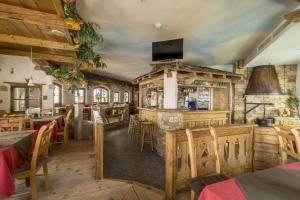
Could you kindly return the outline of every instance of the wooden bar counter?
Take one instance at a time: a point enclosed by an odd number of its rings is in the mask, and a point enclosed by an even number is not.
[[[154,130],[155,144],[155,148],[159,154],[159,155],[164,156],[165,150],[165,135],[167,131],[172,130],[182,130],[187,128],[202,127],[208,127],[209,125],[220,126],[224,125],[229,124],[230,111],[202,111],[198,110],[178,109],[169,109],[143,108],[139,108],[139,116],[141,119],[153,122],[155,127]]]
[[[151,64],[152,68],[151,72],[135,79],[135,83],[139,85],[139,118],[154,122],[155,126],[154,136],[156,140],[155,147],[159,154],[163,156],[165,151],[165,136],[167,131],[172,130],[182,130],[188,128],[215,126],[221,126],[230,124],[231,114],[233,106],[233,87],[236,82],[242,80],[241,76],[233,73],[184,63],[179,60],[155,62]]]

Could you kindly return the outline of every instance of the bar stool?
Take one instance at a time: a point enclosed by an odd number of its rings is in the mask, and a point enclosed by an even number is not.
[[[154,128],[153,127],[153,123],[151,122],[141,122],[141,128],[140,143],[141,153],[143,150],[144,144],[150,144],[151,149],[153,152],[153,132]]]
[[[134,138],[138,146],[139,142],[139,139],[141,131],[141,122],[144,120],[141,120],[137,117],[133,119],[133,124],[134,128],[133,133]]]
[[[137,115],[130,115],[129,125],[128,129],[128,133],[130,136],[132,140],[134,137],[134,121],[137,117]]]

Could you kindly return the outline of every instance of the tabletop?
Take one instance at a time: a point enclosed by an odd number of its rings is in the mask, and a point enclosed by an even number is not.
[[[244,192],[242,192],[241,187],[240,189],[239,183],[235,178],[231,178],[231,179],[220,182],[206,186],[199,197],[198,200],[212,200],[210,199],[217,200],[228,200],[232,199],[237,200],[247,200],[247,199]],[[292,163],[276,167],[280,168],[292,170],[296,170],[300,172],[300,162],[295,162],[297,163]],[[278,184],[283,186],[283,183],[279,182]],[[263,189],[261,188],[257,188],[261,191],[263,191]],[[268,171],[266,170],[262,170],[261,172]],[[250,174],[249,174],[250,177],[252,175]],[[252,173],[252,174],[256,174],[254,173],[256,172]]]
[[[35,122],[50,121],[60,119],[58,118],[63,118],[63,115],[59,115],[55,116],[45,116],[37,118],[35,118],[34,117],[33,122]]]
[[[0,132],[0,148],[6,147],[10,145],[12,145],[19,142],[25,138],[31,135],[34,131],[35,130],[31,130],[27,131],[12,131]]]
[[[0,197],[9,197],[13,192],[15,187],[14,185],[14,181],[12,177],[13,172],[15,168],[16,168],[27,160],[28,156],[34,147],[35,139],[37,135],[37,130],[26,130],[24,131],[16,131],[0,132]]]

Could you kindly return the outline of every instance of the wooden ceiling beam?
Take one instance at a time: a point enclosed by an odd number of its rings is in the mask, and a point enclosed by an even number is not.
[[[68,43],[60,42],[59,42],[41,39],[27,37],[14,35],[4,34],[0,34],[0,42],[6,43],[10,43],[14,44],[32,46],[41,47],[53,49],[68,50],[75,50],[76,46]]]
[[[300,9],[298,9],[294,11],[289,13],[290,14],[285,15],[284,18],[289,22],[293,22],[295,23],[300,22]]]
[[[43,12],[25,8],[17,6],[10,5],[2,3],[0,3],[0,19],[2,19],[16,21],[33,24],[39,25],[50,26],[66,28],[71,29],[71,28],[64,23],[64,17],[57,15]]]
[[[58,17],[65,18],[66,18],[63,7],[62,1],[60,0],[52,0],[52,2]],[[65,27],[64,32],[66,37],[68,41],[68,42],[72,44],[73,42],[72,38],[71,37],[68,29],[66,28]]]
[[[32,52],[33,61],[34,60],[44,60],[60,62],[65,63],[75,64],[79,64],[80,62],[77,58],[69,56],[55,54],[45,53],[36,52]],[[31,56],[29,51],[16,50],[8,49],[0,49],[0,54],[7,55],[25,56],[29,57]]]

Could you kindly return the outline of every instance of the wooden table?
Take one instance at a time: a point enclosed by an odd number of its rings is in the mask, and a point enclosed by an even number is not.
[[[0,181],[0,196],[9,197],[13,193],[15,188],[14,183],[12,176],[14,169],[24,162],[24,159],[32,149],[33,149],[36,137],[34,137],[36,130],[28,130],[24,131],[16,131],[0,132]]]
[[[59,131],[63,131],[64,126],[65,122],[64,121],[64,116],[62,115],[59,115],[55,116],[48,116],[44,117],[36,118],[33,119],[34,127],[35,130],[39,130],[43,125],[46,125],[54,120],[56,121],[56,125],[53,130],[52,134],[52,138],[55,138],[57,136],[57,132]]]
[[[217,183],[206,186],[200,195],[198,200],[226,200],[230,199],[239,200],[245,200],[247,199],[244,194],[241,190],[237,182],[234,178],[231,178],[231,179]],[[300,170],[300,162],[295,163],[288,164],[278,167],[281,168],[293,170]],[[284,185],[281,186],[284,187]],[[263,170],[266,171],[268,170]]]

